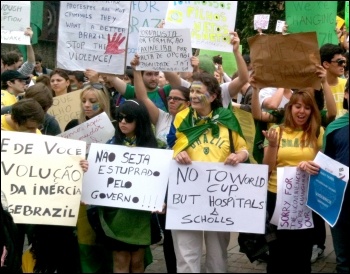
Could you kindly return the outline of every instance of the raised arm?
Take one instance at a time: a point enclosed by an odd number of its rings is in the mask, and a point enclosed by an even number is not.
[[[137,99],[141,100],[146,106],[150,116],[152,124],[156,125],[157,122],[159,117],[159,111],[160,111],[157,107],[148,97],[147,92],[142,76],[141,71],[137,71],[136,68],[139,64],[139,56],[136,54],[130,63],[131,66],[133,70],[135,92]]]
[[[232,38],[231,39],[231,43],[233,46],[233,52],[236,60],[238,72],[238,77],[231,81],[228,87],[228,88],[231,98],[235,97],[241,89],[249,80],[249,75],[246,63],[245,62],[242,55],[239,50],[240,40],[237,33],[235,32],[230,32]]]
[[[278,108],[282,100],[285,90],[284,88],[278,88],[276,92],[270,97],[265,99],[263,102],[263,106],[264,108],[273,110]]]

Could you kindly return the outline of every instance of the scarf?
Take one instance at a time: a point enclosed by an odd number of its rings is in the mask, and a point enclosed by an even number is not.
[[[325,131],[323,138],[323,146],[322,151],[325,151],[326,145],[327,136],[334,131],[343,127],[349,124],[349,113],[347,113],[332,122],[328,125]]]
[[[198,118],[194,110],[190,107],[182,111],[177,114],[174,121],[174,125],[177,129],[175,146],[174,144],[173,148],[174,152],[174,157],[180,152],[184,150],[190,146],[205,132],[209,129],[211,129],[213,137],[218,138],[219,136],[219,124],[231,130],[236,132],[243,138],[244,138],[243,134],[237,119],[232,111],[228,109],[222,108],[218,108],[212,111],[211,116],[212,117]]]

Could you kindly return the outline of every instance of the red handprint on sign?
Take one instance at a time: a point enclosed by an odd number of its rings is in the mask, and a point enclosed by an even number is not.
[[[111,39],[110,36],[110,34],[108,34],[108,43],[104,54],[120,54],[125,52],[125,49],[119,49],[119,46],[123,43],[126,38],[125,36],[121,38],[122,34],[123,33],[119,33],[118,37],[116,32]]]

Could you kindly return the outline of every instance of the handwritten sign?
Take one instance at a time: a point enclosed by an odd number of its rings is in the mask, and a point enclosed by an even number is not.
[[[190,165],[180,165],[173,161],[170,170],[168,192],[166,229],[190,230],[223,231],[261,233],[265,233],[266,202],[266,198],[268,178],[268,167],[265,165],[241,164],[234,167],[222,163],[202,162],[194,162]]]
[[[6,131],[2,131],[1,136],[1,156],[2,160],[1,171],[1,177],[2,183],[1,190],[5,196],[8,203],[8,209],[16,223],[45,224],[75,226],[77,221],[81,195],[83,172],[79,164],[80,160],[85,158],[85,142],[61,138],[53,136]]]
[[[337,10],[337,1],[285,1],[286,9],[286,23],[288,26],[288,32],[292,33],[307,32],[311,32],[315,31],[317,34],[317,38],[319,47],[327,43],[338,44],[337,36],[335,31]]]
[[[165,18],[168,5],[168,1],[132,1],[131,6],[131,12],[129,26],[129,30],[127,50],[127,65],[129,65],[134,56],[137,52],[139,31],[140,27],[149,27],[154,28],[158,27]]]
[[[30,45],[30,37],[23,34],[27,27],[30,27],[30,12],[31,6],[30,1],[16,1],[18,2],[10,1],[1,1],[1,43],[10,44],[15,44]]]
[[[237,7],[237,1],[227,1],[223,2],[213,1],[169,1],[165,22],[165,28],[191,28],[191,43],[193,48],[223,51],[226,52],[232,52],[232,46],[230,43],[230,38],[229,31],[235,31],[235,26]]]
[[[254,30],[260,29],[264,30],[268,29],[269,22],[270,16],[270,14],[257,14],[255,15],[254,16]]]
[[[81,109],[81,102],[80,97],[81,90],[76,91],[61,95],[53,98],[53,105],[49,108],[48,113],[54,116],[58,122],[62,132],[65,128],[68,123],[69,122],[73,119],[78,119]]]
[[[125,61],[127,40],[131,1],[118,1],[114,2],[106,1],[61,1],[60,7],[60,11],[57,52],[57,56],[61,56],[57,60],[57,67],[70,70],[78,70],[83,71],[87,68],[106,73],[123,74]]]
[[[248,38],[248,42],[250,49],[250,55],[253,68],[255,72],[254,77],[259,88],[275,86],[287,88],[296,88],[313,87],[318,90],[321,84],[319,79],[316,74],[316,64],[320,64],[320,57],[316,34],[314,31],[309,33],[300,33],[284,35],[258,35]]]
[[[115,132],[115,129],[108,116],[105,112],[100,114],[77,126],[58,135],[57,136],[69,139],[80,140],[85,141],[87,146],[86,150],[88,154],[91,144],[92,143],[105,143],[112,138]]]
[[[89,169],[84,178],[84,187],[81,200],[87,204],[126,208],[149,211],[162,210],[167,186],[170,165],[173,154],[172,150],[157,149],[123,146],[119,145],[101,144],[92,143],[90,149],[88,158],[89,164]]]
[[[282,33],[283,29],[283,28],[285,25],[285,21],[279,20],[277,20],[276,25],[275,31],[278,32]]]
[[[190,62],[190,58],[192,55],[191,38],[189,29],[170,29],[148,28],[140,28],[139,32],[138,47],[137,51],[140,56],[140,65],[136,68],[138,70],[168,71],[192,72],[193,68]]]
[[[312,216],[312,212],[310,208],[306,206],[308,185],[309,179],[309,174],[296,167],[286,167],[282,168],[277,168],[277,197],[275,209],[271,221],[271,223],[278,226],[278,229],[289,229],[287,230],[305,229],[314,227]]]

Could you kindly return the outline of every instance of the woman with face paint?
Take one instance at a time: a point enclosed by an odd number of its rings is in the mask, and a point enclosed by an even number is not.
[[[174,152],[174,159],[180,164],[190,165],[192,161],[215,162],[221,162],[226,165],[230,165],[234,166],[240,163],[247,161],[248,157],[247,145],[244,139],[238,122],[232,111],[222,107],[221,90],[220,86],[217,80],[213,75],[206,73],[194,73],[193,80],[190,90],[190,98],[191,106],[177,114],[172,125],[174,144],[173,148]],[[172,230],[172,233],[177,262],[177,271],[181,273],[199,273],[201,270],[201,262],[203,239],[207,248],[205,267],[207,273],[227,273],[227,248],[229,244],[230,236],[229,232],[177,230]],[[230,133],[232,137],[232,147],[230,140]]]
[[[145,104],[149,113],[152,123],[155,127],[155,134],[158,141],[158,146],[162,148],[167,148],[167,136],[174,118],[177,113],[185,109],[190,105],[189,99],[190,89],[182,86],[172,88],[167,98],[168,110],[170,112],[166,112],[159,108],[151,101],[147,95],[147,91],[143,81],[141,71],[137,71],[135,67],[139,65],[139,56],[135,55],[134,59],[130,62],[133,69],[134,77],[134,84],[137,98]],[[158,212],[158,219],[163,231],[163,248],[164,256],[168,273],[176,273],[176,259],[174,251],[172,236],[170,230],[165,229],[166,215],[166,197],[162,212]]]
[[[80,205],[77,226],[77,236],[79,245],[81,269],[82,273],[95,273],[99,272],[104,273],[108,273],[112,272],[112,253],[96,242],[96,234],[94,224],[90,222],[88,215],[92,215],[96,213],[96,207],[83,204]],[[66,125],[65,130],[66,131],[75,127],[104,112],[108,115],[108,116],[112,121],[114,116],[111,112],[111,106],[114,107],[111,103],[108,91],[101,83],[94,83],[91,81],[98,78],[97,72],[93,71],[91,77],[89,78],[91,82],[83,88],[80,95],[81,105],[81,111],[78,119],[73,119]]]

